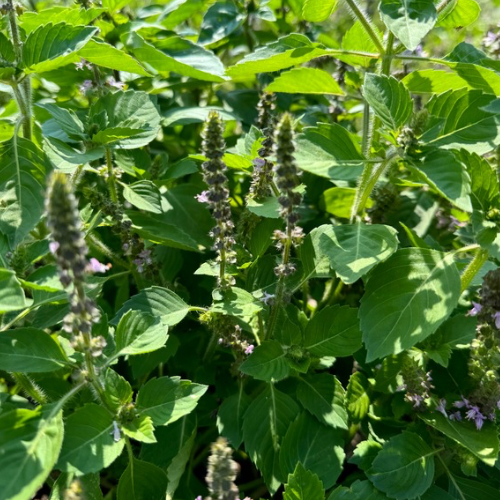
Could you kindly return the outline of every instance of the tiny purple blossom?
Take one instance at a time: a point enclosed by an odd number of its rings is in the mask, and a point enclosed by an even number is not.
[[[481,304],[474,302],[472,302],[473,306],[473,307],[467,314],[467,316],[476,316],[481,312],[482,308]]]
[[[245,349],[244,353],[247,355],[249,355],[253,353],[254,349],[255,348],[253,344],[251,344]]]
[[[113,77],[109,77],[106,82],[109,86],[122,90],[125,88],[125,83],[118,81]]]
[[[500,312],[497,312],[492,316],[495,321],[495,325],[497,329],[500,329]]]
[[[477,430],[479,430],[482,428],[485,418],[482,414],[477,406],[471,406],[471,407],[468,412],[467,410],[466,417],[469,420],[474,420]]]
[[[202,496],[200,495],[196,497],[195,500],[203,500]]]
[[[94,273],[104,273],[108,271],[111,266],[109,264],[107,265],[101,263],[95,258],[91,258],[88,265],[87,266],[86,270],[89,272]]]
[[[468,400],[462,396],[462,400],[460,401],[455,401],[453,404],[454,407],[459,408],[464,408],[462,407],[470,408],[470,404]]]
[[[446,403],[447,405],[446,399],[443,398],[439,400],[439,404],[436,406],[436,410],[438,411],[446,417],[448,417],[448,415],[446,411]]]
[[[92,80],[85,80],[79,87],[80,92],[84,94],[85,94],[90,90],[93,88],[93,84]]]
[[[462,416],[459,411],[457,411],[455,412],[450,414],[449,419],[453,421],[460,421],[462,420]]]
[[[198,202],[203,203],[209,203],[209,201],[210,201],[208,196],[209,192],[206,190],[201,193],[195,196],[195,200],[196,198]]]
[[[55,241],[53,241],[49,243],[49,249],[52,254],[55,254],[58,249],[60,246],[59,242]]]
[[[264,303],[266,305],[270,305],[270,303],[275,296],[274,294],[269,294],[268,292],[264,291],[263,295],[260,299],[260,301]]]
[[[252,162],[254,166],[255,167],[262,168],[265,166],[266,162],[264,159],[260,158],[255,158]]]
[[[81,61],[74,64],[77,70],[82,70],[86,68],[90,69],[92,68],[89,62],[84,59],[81,59]]]

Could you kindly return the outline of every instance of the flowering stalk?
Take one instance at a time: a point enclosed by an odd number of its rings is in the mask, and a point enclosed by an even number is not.
[[[211,111],[205,124],[202,143],[203,154],[209,159],[202,164],[204,181],[208,184],[209,188],[197,197],[198,201],[207,203],[217,224],[210,233],[214,240],[214,249],[218,254],[217,259],[220,266],[219,270],[218,287],[225,288],[234,284],[234,278],[226,274],[226,266],[235,262],[235,255],[232,249],[235,242],[233,235],[234,224],[231,219],[231,209],[229,201],[228,179],[225,174],[227,168],[222,159],[225,148],[225,143],[223,137],[223,125],[219,114]]]
[[[208,467],[206,481],[213,500],[236,500],[239,496],[238,488],[234,482],[240,469],[239,464],[232,459],[232,450],[228,445],[227,440],[220,436],[211,446],[211,454],[208,459]]]

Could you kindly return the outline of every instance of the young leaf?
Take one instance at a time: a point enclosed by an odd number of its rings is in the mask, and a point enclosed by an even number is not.
[[[3,370],[9,371],[33,373],[48,372],[57,370],[67,366],[69,362],[61,348],[55,340],[47,333],[42,330],[38,330],[34,328],[22,328],[3,332],[0,336],[0,365]]]
[[[460,277],[452,255],[432,250],[416,248],[410,248],[397,251],[390,259],[376,267],[369,278],[359,311],[363,340],[368,351],[367,360],[369,362],[390,354],[396,354],[411,347],[431,335],[450,314],[457,304],[460,293]]]
[[[321,236],[319,246],[320,252],[327,256],[331,266],[344,283],[351,284],[355,282],[362,276],[366,274],[379,263],[388,259],[397,249],[398,243],[397,232],[393,227],[382,225],[368,225],[360,223],[350,225],[328,226]]]
[[[246,451],[262,473],[267,486],[273,494],[284,479],[279,466],[279,456],[280,444],[289,427],[299,413],[299,408],[292,398],[278,390],[270,383],[259,396],[253,400],[244,416],[243,429],[243,435]]]
[[[113,419],[108,410],[94,403],[88,403],[67,418],[65,427],[64,440],[56,468],[64,472],[73,472],[77,474],[86,474],[99,471],[108,466],[121,454],[124,446],[124,439],[115,441],[113,435]]]
[[[122,423],[121,428],[124,434],[133,439],[140,442],[149,444],[156,443],[156,440],[154,432],[155,430],[151,417],[143,415],[131,421],[127,421]]]
[[[434,452],[419,435],[406,431],[393,437],[386,443],[375,459],[371,468],[367,473],[370,480],[378,489],[385,493],[391,498],[398,500],[410,500],[426,492],[431,485],[434,477]]]
[[[345,397],[345,405],[350,419],[354,422],[360,422],[367,415],[370,403],[370,384],[364,375],[360,372],[356,372],[350,377]]]
[[[258,380],[262,380],[269,382],[278,381],[288,376],[289,372],[289,366],[285,357],[286,355],[280,343],[274,340],[267,340],[255,349],[253,353],[241,364],[240,371],[245,374],[253,377]]]
[[[145,180],[142,180],[128,185],[123,183],[123,197],[132,205],[141,210],[158,214],[162,214],[161,199],[161,195],[159,190],[153,182]]]
[[[168,484],[168,480],[165,472],[155,465],[134,458],[125,470],[120,478],[116,492],[117,500],[164,500]]]
[[[365,77],[363,88],[363,95],[368,104],[372,107],[375,113],[387,127],[393,131],[396,131],[409,120],[413,109],[413,103],[409,91],[402,83],[391,76],[379,75],[368,73]]]
[[[4,409],[0,415],[0,471],[0,500],[26,500],[34,497],[40,486],[48,476],[57,460],[63,440],[64,429],[62,415],[62,411],[54,412],[53,406],[39,407],[35,410],[19,409],[8,411]]]
[[[283,73],[270,84],[266,87],[266,91],[271,92],[279,92],[297,94],[321,94],[344,95],[344,93],[331,74],[323,70],[314,68],[300,67]]]
[[[337,357],[342,356],[349,356],[361,348],[361,333],[357,316],[357,309],[336,305],[327,307],[315,315],[309,322],[306,329],[304,347],[313,355],[318,357],[329,356]]]
[[[7,269],[0,268],[0,314],[12,311],[16,311],[27,307],[25,295],[20,283],[16,276],[15,272]]]
[[[194,410],[197,405],[199,400],[207,390],[208,386],[193,383],[187,380],[181,380],[180,377],[161,377],[161,378],[149,380],[139,391],[136,403],[137,411],[142,415],[146,415],[151,417],[155,425],[167,425],[175,421]]]
[[[55,25],[51,23],[41,26],[29,34],[23,45],[22,56],[22,61],[25,73],[31,73],[35,72],[40,73],[56,69],[66,64],[77,61],[79,59],[75,52],[81,49],[98,31],[97,27],[76,26],[72,26],[62,22]]]
[[[283,500],[324,500],[325,491],[323,485],[318,476],[309,470],[306,470],[300,461],[295,468],[293,474],[289,474],[288,479],[283,496]]]
[[[162,320],[147,313],[142,312],[139,310],[130,310],[122,316],[118,324],[115,335],[116,351],[114,357],[128,355],[135,355],[150,352],[159,349],[164,346],[168,338],[168,326],[162,323]]]
[[[336,377],[326,373],[319,373],[302,376],[297,389],[297,398],[304,408],[317,418],[321,422],[336,429],[348,430],[348,419],[344,404],[345,392],[341,384]]]
[[[307,412],[302,412],[289,427],[281,445],[280,456],[280,463],[282,474],[291,473],[295,468],[297,463],[302,463],[304,467],[317,475],[327,489],[334,485],[342,470],[342,464],[345,457],[343,433],[322,424]]]
[[[190,308],[182,299],[169,289],[154,286],[143,290],[124,303],[122,307],[111,322],[112,325],[117,325],[121,317],[130,309],[144,312],[160,318],[163,324],[169,326],[173,326],[180,322],[187,314]]]
[[[305,0],[303,4],[302,13],[305,20],[311,22],[322,22],[327,20],[331,16],[337,5],[337,0]]]
[[[432,0],[382,0],[380,4],[380,11],[381,17],[385,24],[404,45],[408,49],[412,51],[416,49],[422,40],[433,27],[437,19],[437,12],[434,4]]]

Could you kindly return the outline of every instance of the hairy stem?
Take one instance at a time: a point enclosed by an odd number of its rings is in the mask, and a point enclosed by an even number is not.
[[[48,401],[46,396],[42,390],[25,374],[16,372],[11,372],[10,374],[16,383],[19,388],[26,393],[29,397],[35,401],[40,404],[46,404]]]
[[[462,273],[461,278],[461,290],[462,292],[466,290],[476,275],[488,259],[488,251],[483,249],[479,249],[472,260]]]
[[[112,153],[110,148],[105,148],[105,155],[108,174],[108,186],[110,194],[111,200],[116,203],[118,202],[117,189],[116,180],[113,169],[113,164]]]

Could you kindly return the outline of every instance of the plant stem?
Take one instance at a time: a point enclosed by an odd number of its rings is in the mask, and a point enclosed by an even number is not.
[[[370,147],[371,143],[370,139],[371,135],[371,129],[370,108],[369,104],[366,102],[364,103],[363,116],[362,141],[362,152],[365,157],[368,157],[370,152]]]
[[[26,374],[22,373],[14,372],[9,373],[15,381],[18,387],[22,389],[27,395],[35,401],[40,404],[46,404],[48,401],[46,396],[41,390]]]
[[[382,74],[388,76],[390,75],[391,66],[393,55],[393,47],[395,38],[392,32],[389,31],[386,44],[385,54],[382,60]]]
[[[108,184],[111,200],[116,203],[118,202],[117,192],[116,179],[114,175],[112,153],[110,148],[105,148],[105,155],[108,174]]]
[[[488,259],[489,254],[487,250],[480,249],[476,254],[472,260],[462,273],[461,278],[461,291],[464,292],[468,287],[476,275]]]
[[[15,99],[19,109],[22,119],[23,133],[23,137],[31,141],[31,116],[29,110],[27,101],[21,89],[16,81],[12,81],[11,84],[14,93]]]
[[[377,34],[376,29],[372,22],[366,13],[360,7],[356,0],[345,0],[348,6],[355,16],[360,22],[365,30],[372,40],[381,54],[385,54],[385,50],[381,41]]]

